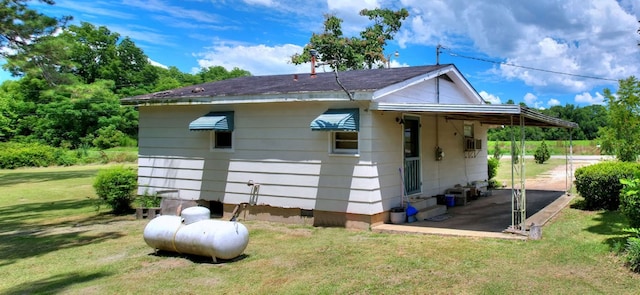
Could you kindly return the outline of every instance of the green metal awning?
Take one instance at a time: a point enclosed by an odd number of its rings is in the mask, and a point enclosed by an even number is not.
[[[359,131],[359,109],[355,108],[356,109],[330,109],[315,119],[311,122],[310,126],[313,131]]]
[[[189,130],[194,131],[233,131],[234,113],[232,112],[211,112],[193,121],[189,125]]]

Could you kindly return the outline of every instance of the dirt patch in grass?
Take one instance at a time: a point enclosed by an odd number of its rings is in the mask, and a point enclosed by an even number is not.
[[[563,191],[572,186],[573,179],[571,177],[575,175],[575,170],[581,167],[593,164],[599,162],[599,160],[589,160],[587,161],[577,161],[573,163],[573,174],[571,171],[571,167],[564,164],[558,165],[547,171],[536,176],[536,177],[526,180],[526,188],[529,189],[550,190]]]

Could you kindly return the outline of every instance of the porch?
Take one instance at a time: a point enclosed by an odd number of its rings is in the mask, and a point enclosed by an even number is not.
[[[500,238],[507,239],[528,239],[523,235],[516,235],[503,232],[508,228],[512,221],[511,209],[512,201],[511,189],[492,190],[491,196],[481,197],[468,203],[464,206],[457,206],[448,208],[443,220],[429,220],[400,224],[382,224],[371,227],[374,232],[410,233],[460,236]],[[571,201],[573,197],[563,191],[533,190],[527,190],[527,214],[525,222],[528,228],[531,224],[542,226],[554,216]]]

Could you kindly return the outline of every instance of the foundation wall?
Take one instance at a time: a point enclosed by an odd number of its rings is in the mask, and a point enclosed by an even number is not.
[[[253,206],[247,205],[240,205],[240,212],[238,216],[238,220],[257,221],[266,221],[283,223],[288,224],[296,224],[309,225],[321,227],[339,227],[368,230],[373,225],[381,223],[389,222],[389,212],[384,212],[372,215],[355,214],[314,210],[308,210],[297,208],[287,208],[275,207],[264,205],[257,205]],[[224,204],[223,209],[223,219],[229,219],[233,216],[233,212],[236,207],[234,204]]]

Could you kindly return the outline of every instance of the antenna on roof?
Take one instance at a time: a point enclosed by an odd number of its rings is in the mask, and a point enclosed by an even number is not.
[[[311,78],[315,78],[316,76],[315,68],[316,66],[316,56],[318,55],[318,51],[314,49],[310,49],[309,52],[311,56]]]
[[[440,56],[441,50],[443,47],[439,44],[437,44],[436,49],[436,65],[439,65],[440,64],[439,60],[440,62]]]

